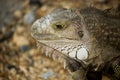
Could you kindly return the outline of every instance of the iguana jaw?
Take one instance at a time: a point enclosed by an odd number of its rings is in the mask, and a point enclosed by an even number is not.
[[[60,53],[65,55],[66,56],[76,59],[80,60],[84,60],[88,58],[88,51],[87,47],[78,41],[76,40],[62,39],[58,39],[60,40],[38,40],[39,44],[41,43],[42,44],[48,47],[52,48]]]
[[[87,68],[87,65],[84,65],[87,63],[83,60],[80,60],[76,58],[73,57],[75,56],[69,56],[68,54],[62,53],[62,52],[58,50],[53,47],[54,46],[53,43],[60,42],[64,41],[62,40],[38,40],[37,42],[37,46],[41,51],[43,53],[47,56],[53,59],[54,60],[58,60],[59,62],[63,62],[64,64],[64,69],[67,69],[71,71],[72,72],[76,71],[77,70],[82,66],[83,68]],[[83,44],[79,45],[80,46]],[[51,42],[51,46],[50,44]]]

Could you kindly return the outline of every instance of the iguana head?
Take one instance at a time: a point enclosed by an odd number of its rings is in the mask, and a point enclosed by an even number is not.
[[[60,8],[62,9],[57,9],[53,11],[44,17],[41,18],[34,22],[31,32],[32,37],[36,39],[38,47],[43,51],[49,56],[56,59],[57,58],[60,62],[63,58],[65,63],[64,66],[64,67],[75,73],[79,74],[79,76],[75,79],[73,80],[85,80],[86,76],[88,76],[87,79],[93,70],[93,72],[96,72],[97,71],[101,73],[101,69],[103,73],[105,68],[107,71],[110,66],[110,71],[111,70],[111,63],[115,61],[114,60],[117,58],[119,59],[116,61],[119,62],[120,50],[120,25],[119,27],[120,20],[117,18],[111,18],[111,16],[112,14],[109,15],[103,11],[100,10],[92,7],[87,7],[89,8],[81,9],[82,10],[76,9],[68,9]],[[119,70],[115,71],[117,72],[118,71],[119,73]],[[110,65],[106,64],[109,63],[108,64],[110,63]],[[119,65],[117,62],[117,64],[119,67]],[[76,73],[79,72],[80,70],[80,73]],[[107,67],[104,65],[107,65]]]
[[[46,51],[46,55],[52,56],[53,58],[56,57],[61,57],[65,59],[70,63],[73,65],[74,62],[78,64],[79,62],[85,64],[85,61],[93,57],[97,56],[97,52],[94,56],[93,54],[97,51],[94,51],[94,48],[97,46],[92,43],[95,43],[94,36],[93,38],[87,30],[85,26],[81,15],[77,13],[79,12],[78,11],[74,9],[65,9],[61,8],[63,9],[57,9],[53,11],[46,16],[41,18],[34,22],[34,25],[33,23],[32,28],[31,33],[32,31],[32,37],[33,37],[37,40],[38,44],[38,46]],[[66,65],[65,66],[65,67],[69,65],[70,64]],[[68,61],[71,60],[71,62]],[[70,58],[69,60],[67,59]]]

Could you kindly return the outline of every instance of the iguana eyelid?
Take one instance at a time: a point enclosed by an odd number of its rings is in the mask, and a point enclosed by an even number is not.
[[[57,22],[59,23],[55,23],[51,26],[56,30],[62,30],[66,28],[69,24],[67,22],[61,23],[63,22]],[[67,24],[66,25],[66,23],[67,23]]]

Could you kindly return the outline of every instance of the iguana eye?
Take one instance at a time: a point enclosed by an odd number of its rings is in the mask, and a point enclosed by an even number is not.
[[[64,25],[55,25],[56,27],[56,29],[63,29],[64,27]]]
[[[65,25],[57,24],[56,24],[52,27],[57,30],[61,30],[65,28]]]
[[[52,24],[53,29],[58,30],[62,30],[66,28],[66,27],[70,25],[70,21],[66,20],[61,20],[63,21],[57,21]]]

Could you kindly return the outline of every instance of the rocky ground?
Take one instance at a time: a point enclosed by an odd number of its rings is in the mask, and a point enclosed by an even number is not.
[[[0,80],[67,80],[65,79],[69,78],[69,74],[67,70],[63,69],[63,63],[57,62],[59,61],[54,61],[50,58],[41,53],[41,51],[37,49],[35,41],[30,35],[30,31],[32,23],[37,19],[45,15],[54,9],[59,7],[70,8],[83,8],[87,6],[94,6],[98,8],[103,9],[110,8],[118,6],[118,5],[120,1],[118,0],[0,0],[0,25]]]

